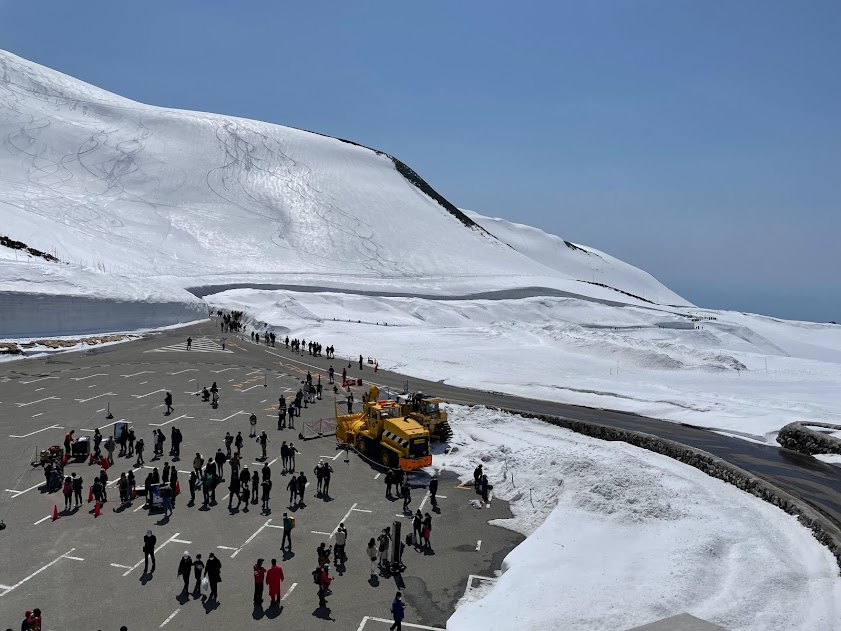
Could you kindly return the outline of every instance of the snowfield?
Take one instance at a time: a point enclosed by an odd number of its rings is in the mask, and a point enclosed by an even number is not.
[[[785,321],[755,315],[694,309],[663,310],[646,306],[611,306],[579,298],[547,297],[453,300],[239,289],[205,297],[209,304],[228,309],[245,309],[253,321],[267,323],[279,332],[307,339],[327,340],[343,353],[376,357],[383,368],[434,381],[580,405],[622,410],[714,429],[746,439],[775,444],[776,433],[783,425],[797,420],[841,423],[841,326]],[[687,313],[718,319],[692,322]]]
[[[761,500],[670,458],[619,442],[598,441],[542,422],[477,407],[448,406],[456,448],[449,456],[436,456],[436,466],[457,471],[464,481],[472,481],[472,469],[481,461],[497,496],[510,502],[514,518],[499,523],[529,537],[505,558],[501,577],[483,599],[462,604],[448,622],[448,631],[494,631],[556,629],[590,631],[623,630],[685,612],[735,631],[838,629],[841,616],[841,584],[835,559],[795,518]],[[460,501],[476,497],[467,491]]]

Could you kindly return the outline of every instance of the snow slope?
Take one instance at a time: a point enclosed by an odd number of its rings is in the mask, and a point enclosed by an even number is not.
[[[141,283],[164,286],[187,305],[193,300],[177,287],[235,282],[262,283],[292,282],[332,286],[338,282],[373,282],[385,286],[448,293],[451,283],[477,291],[526,286],[550,287],[604,299],[637,302],[630,296],[580,281],[578,268],[547,264],[498,240],[434,192],[402,163],[371,149],[305,131],[221,115],[160,108],[133,102],[0,50],[0,224],[3,234],[80,268],[139,278]],[[637,290],[641,272],[619,262],[604,260],[612,282]],[[103,287],[103,297],[138,301],[134,288]],[[0,291],[20,291],[9,283],[10,269],[0,257]],[[686,303],[653,282],[646,293]]]
[[[632,266],[596,249],[572,243],[561,238],[530,226],[511,222],[501,218],[490,218],[469,210],[464,210],[465,214],[501,241],[511,246],[519,252],[540,263],[576,279],[611,286],[660,304],[686,305],[686,301],[663,285],[647,272]]]
[[[494,493],[510,502],[514,518],[499,523],[529,536],[503,562],[504,572],[484,599],[462,604],[446,624],[449,631],[490,631],[562,629],[570,631],[619,631],[685,612],[735,631],[841,629],[841,579],[833,556],[793,517],[759,499],[672,459],[619,442],[599,441],[537,421],[480,408],[448,406],[456,448],[448,455],[436,456],[436,466],[457,471],[464,480],[472,480],[472,470],[479,461],[494,485]]]

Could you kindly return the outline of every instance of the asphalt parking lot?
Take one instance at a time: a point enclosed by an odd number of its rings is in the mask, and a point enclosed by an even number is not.
[[[404,573],[370,578],[365,549],[369,539],[397,520],[411,533],[411,518],[402,515],[402,500],[387,500],[381,470],[336,448],[333,436],[302,441],[297,437],[304,421],[333,416],[333,394],[325,388],[325,399],[305,409],[294,430],[277,430],[275,408],[280,394],[294,394],[308,368],[327,385],[326,362],[230,337],[225,352],[218,345],[218,328],[212,323],[156,334],[137,341],[93,350],[0,364],[0,473],[3,482],[0,509],[6,528],[0,532],[0,621],[13,629],[27,608],[41,607],[46,629],[61,630],[177,628],[190,629],[222,628],[249,620],[249,629],[278,622],[302,629],[387,629],[391,599],[400,588],[407,602],[405,628],[442,628],[473,576],[493,577],[504,556],[522,539],[516,533],[488,524],[488,520],[510,516],[506,503],[495,500],[488,510],[469,506],[474,491],[461,487],[452,473],[441,476],[438,513],[432,511],[426,496],[427,473],[413,474],[412,508],[433,514],[432,552],[406,548]],[[67,430],[89,437],[97,426],[107,437],[114,422],[128,422],[146,442],[146,466],[176,465],[182,489],[171,518],[144,510],[142,497],[118,513],[115,483],[120,473],[133,468],[134,458],[118,458],[109,472],[108,499],[97,518],[90,502],[52,521],[53,506],[64,507],[61,492],[46,493],[42,469],[30,464],[37,450],[61,443]],[[227,510],[226,483],[219,485],[216,506],[189,505],[187,482],[196,451],[208,457],[223,445],[225,432],[249,434],[248,415],[258,415],[258,432],[265,429],[269,437],[268,457],[274,485],[268,513],[254,503],[248,512]],[[200,594],[181,594],[182,581],[175,574],[182,552],[216,554],[223,566],[218,603],[204,601]],[[316,547],[323,541],[331,545],[337,525],[343,521],[349,531],[346,566],[330,569],[334,580],[327,608],[320,608],[310,573],[316,565]],[[279,560],[285,575],[281,608],[253,607],[252,567],[258,557]],[[300,451],[295,464],[310,480],[304,507],[287,509],[287,480],[279,461],[279,447],[285,439]],[[172,426],[184,434],[180,462],[166,456],[152,462],[152,431],[159,428],[167,435],[166,455]],[[317,497],[312,469],[319,459],[328,459],[334,470],[329,498]],[[142,537],[151,528],[158,541],[156,573],[143,573]],[[283,511],[296,515],[292,554],[280,552]],[[220,390],[219,408],[214,410],[193,393],[216,380]],[[64,472],[83,476],[86,491],[99,469],[84,462],[70,463]],[[242,459],[252,470],[261,468],[259,444],[246,438]],[[164,392],[173,392],[174,412],[165,416]],[[183,340],[192,335],[194,349],[187,351]],[[135,470],[140,486],[148,470]]]

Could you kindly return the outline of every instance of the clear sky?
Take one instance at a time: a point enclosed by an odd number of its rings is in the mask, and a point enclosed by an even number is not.
[[[836,0],[711,2],[707,0],[544,1],[303,2],[190,0],[133,2],[0,0],[0,47],[122,95],[151,104],[224,113],[285,124],[351,139],[401,157],[455,205],[537,226],[576,242],[596,247],[643,268],[695,303],[818,321],[841,319],[841,3]]]

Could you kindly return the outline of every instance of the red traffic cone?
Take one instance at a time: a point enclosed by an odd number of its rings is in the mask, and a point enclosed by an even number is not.
[[[175,491],[176,495],[181,493],[180,485],[180,481],[178,480],[176,480],[176,484]]]
[[[88,503],[91,503],[93,500],[93,488],[94,487],[90,486],[88,488]]]
[[[54,505],[54,509],[52,518],[54,522],[55,521],[59,519],[59,513],[57,509],[57,505]]]
[[[100,460],[100,464],[103,470],[107,470],[110,466],[107,458],[103,457]]]
[[[101,510],[99,502],[96,502],[95,507],[94,516],[97,517],[101,515]]]
[[[66,452],[63,456],[62,462],[62,466],[65,467],[67,465],[68,461],[68,455]]]
[[[90,452],[88,464],[89,466],[93,464],[94,462],[94,454]]]
[[[137,495],[137,492],[136,487],[132,487],[132,493],[131,495],[132,499],[136,499]]]

